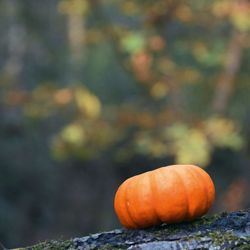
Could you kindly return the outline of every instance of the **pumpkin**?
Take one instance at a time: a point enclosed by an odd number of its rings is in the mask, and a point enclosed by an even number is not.
[[[143,173],[132,177],[124,181],[117,190],[114,201],[114,205],[115,211],[122,225],[128,228],[144,228],[160,224],[161,223],[177,223],[185,221],[190,221],[205,214],[211,206],[214,200],[215,190],[213,182],[208,174],[202,169],[194,165],[172,165],[170,166],[162,167],[155,170]]]

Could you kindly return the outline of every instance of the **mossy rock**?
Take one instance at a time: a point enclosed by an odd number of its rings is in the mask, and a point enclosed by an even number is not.
[[[134,230],[118,229],[111,231],[94,234],[80,238],[76,238],[65,241],[53,241],[43,242],[31,247],[21,248],[23,250],[38,250],[42,249],[65,250],[63,249],[73,250],[77,249],[80,250],[103,249],[107,250],[111,249],[146,250],[154,250],[159,249],[164,250],[173,249],[171,250],[188,249],[207,249],[211,250],[232,249],[250,249],[250,209],[229,213],[224,213],[208,217],[203,217],[192,222],[169,225],[163,224],[159,226],[141,230]]]

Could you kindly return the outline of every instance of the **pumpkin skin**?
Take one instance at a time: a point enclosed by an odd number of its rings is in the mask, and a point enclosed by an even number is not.
[[[215,194],[215,190],[213,182],[208,174],[202,169],[194,165],[172,165],[170,166],[162,167],[155,170],[131,177],[122,183],[118,189],[115,196],[114,205],[115,211],[122,225],[128,229],[144,228],[157,225],[163,223],[177,223],[185,221],[190,221],[205,214],[211,206],[214,200]]]

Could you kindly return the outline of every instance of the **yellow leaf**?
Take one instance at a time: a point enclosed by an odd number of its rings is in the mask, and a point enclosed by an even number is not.
[[[70,124],[63,129],[60,134],[62,139],[66,142],[75,145],[80,145],[84,143],[86,138],[84,129],[83,128],[83,127],[78,124]]]
[[[204,134],[201,132],[197,130],[193,129],[194,130],[190,130],[188,134],[182,138],[180,138],[175,142],[176,144],[176,162],[179,164],[198,164],[202,166],[206,166],[209,162],[210,158],[210,147],[208,142]]]
[[[101,110],[101,104],[98,98],[94,95],[90,93],[87,89],[78,87],[75,91],[75,100],[78,107],[80,111],[90,118],[95,118],[99,117]]]
[[[228,119],[218,117],[215,117],[208,119],[204,124],[205,131],[208,137],[212,142],[215,145],[221,147],[229,147],[237,150],[242,148],[244,144],[244,140],[243,139],[240,135],[238,131],[236,126],[233,121]]]
[[[89,8],[89,5],[87,1],[85,0],[62,0],[64,1],[60,1],[58,7],[58,11],[63,14],[68,14],[68,15],[72,14],[81,15],[85,15],[87,12]]]
[[[171,140],[171,146],[173,150],[172,154],[174,154],[176,158],[176,162],[180,164],[188,164],[186,163],[194,164],[198,164],[202,166],[206,166],[209,162],[210,158],[210,150],[211,152],[210,146],[205,134],[201,131],[197,129],[192,129],[185,125],[186,124],[177,123],[166,129],[165,134],[166,138]]]
[[[250,12],[248,13],[243,13],[238,12],[234,13],[231,17],[232,22],[236,28],[237,28],[241,31],[246,31],[250,29]]]
[[[158,99],[162,98],[166,96],[168,92],[168,87],[166,83],[162,82],[158,82],[156,83],[152,86],[152,87],[150,91],[150,94],[154,97]]]

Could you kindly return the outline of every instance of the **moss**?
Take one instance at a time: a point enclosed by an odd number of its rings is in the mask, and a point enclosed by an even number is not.
[[[222,245],[226,243],[230,243],[230,242],[239,240],[240,239],[231,232],[229,231],[226,232],[210,232],[208,235],[212,240],[213,243],[217,245]]]
[[[64,241],[60,240],[57,241],[53,240],[51,241],[44,242],[38,243],[38,244],[31,247],[26,248],[26,250],[57,250],[61,250],[70,249],[71,243],[71,241],[69,240]]]
[[[250,248],[250,242],[249,244],[245,244],[241,246],[238,247],[238,250],[249,250]]]
[[[237,245],[237,249],[242,250],[250,249],[250,243],[246,243],[249,242],[250,242],[250,237],[242,238],[240,238],[235,235],[234,235],[232,231],[220,232],[221,231],[216,231],[214,232],[210,232],[206,235],[202,234],[198,235],[196,235],[192,238],[190,240],[194,239],[198,241],[201,240],[202,237],[207,236],[211,239],[211,243],[216,246],[221,246],[235,244],[236,247]]]
[[[219,215],[221,214],[217,215],[214,215],[209,217],[207,216],[202,217],[199,219],[198,219],[192,223],[191,222],[191,226],[194,226],[195,228],[199,227],[203,225],[210,225],[223,216],[223,214]]]
[[[175,233],[173,232],[177,230],[173,230],[169,228],[165,228],[163,229],[157,230],[153,232],[154,236],[156,237],[160,237],[164,235],[170,234],[171,233]]]

